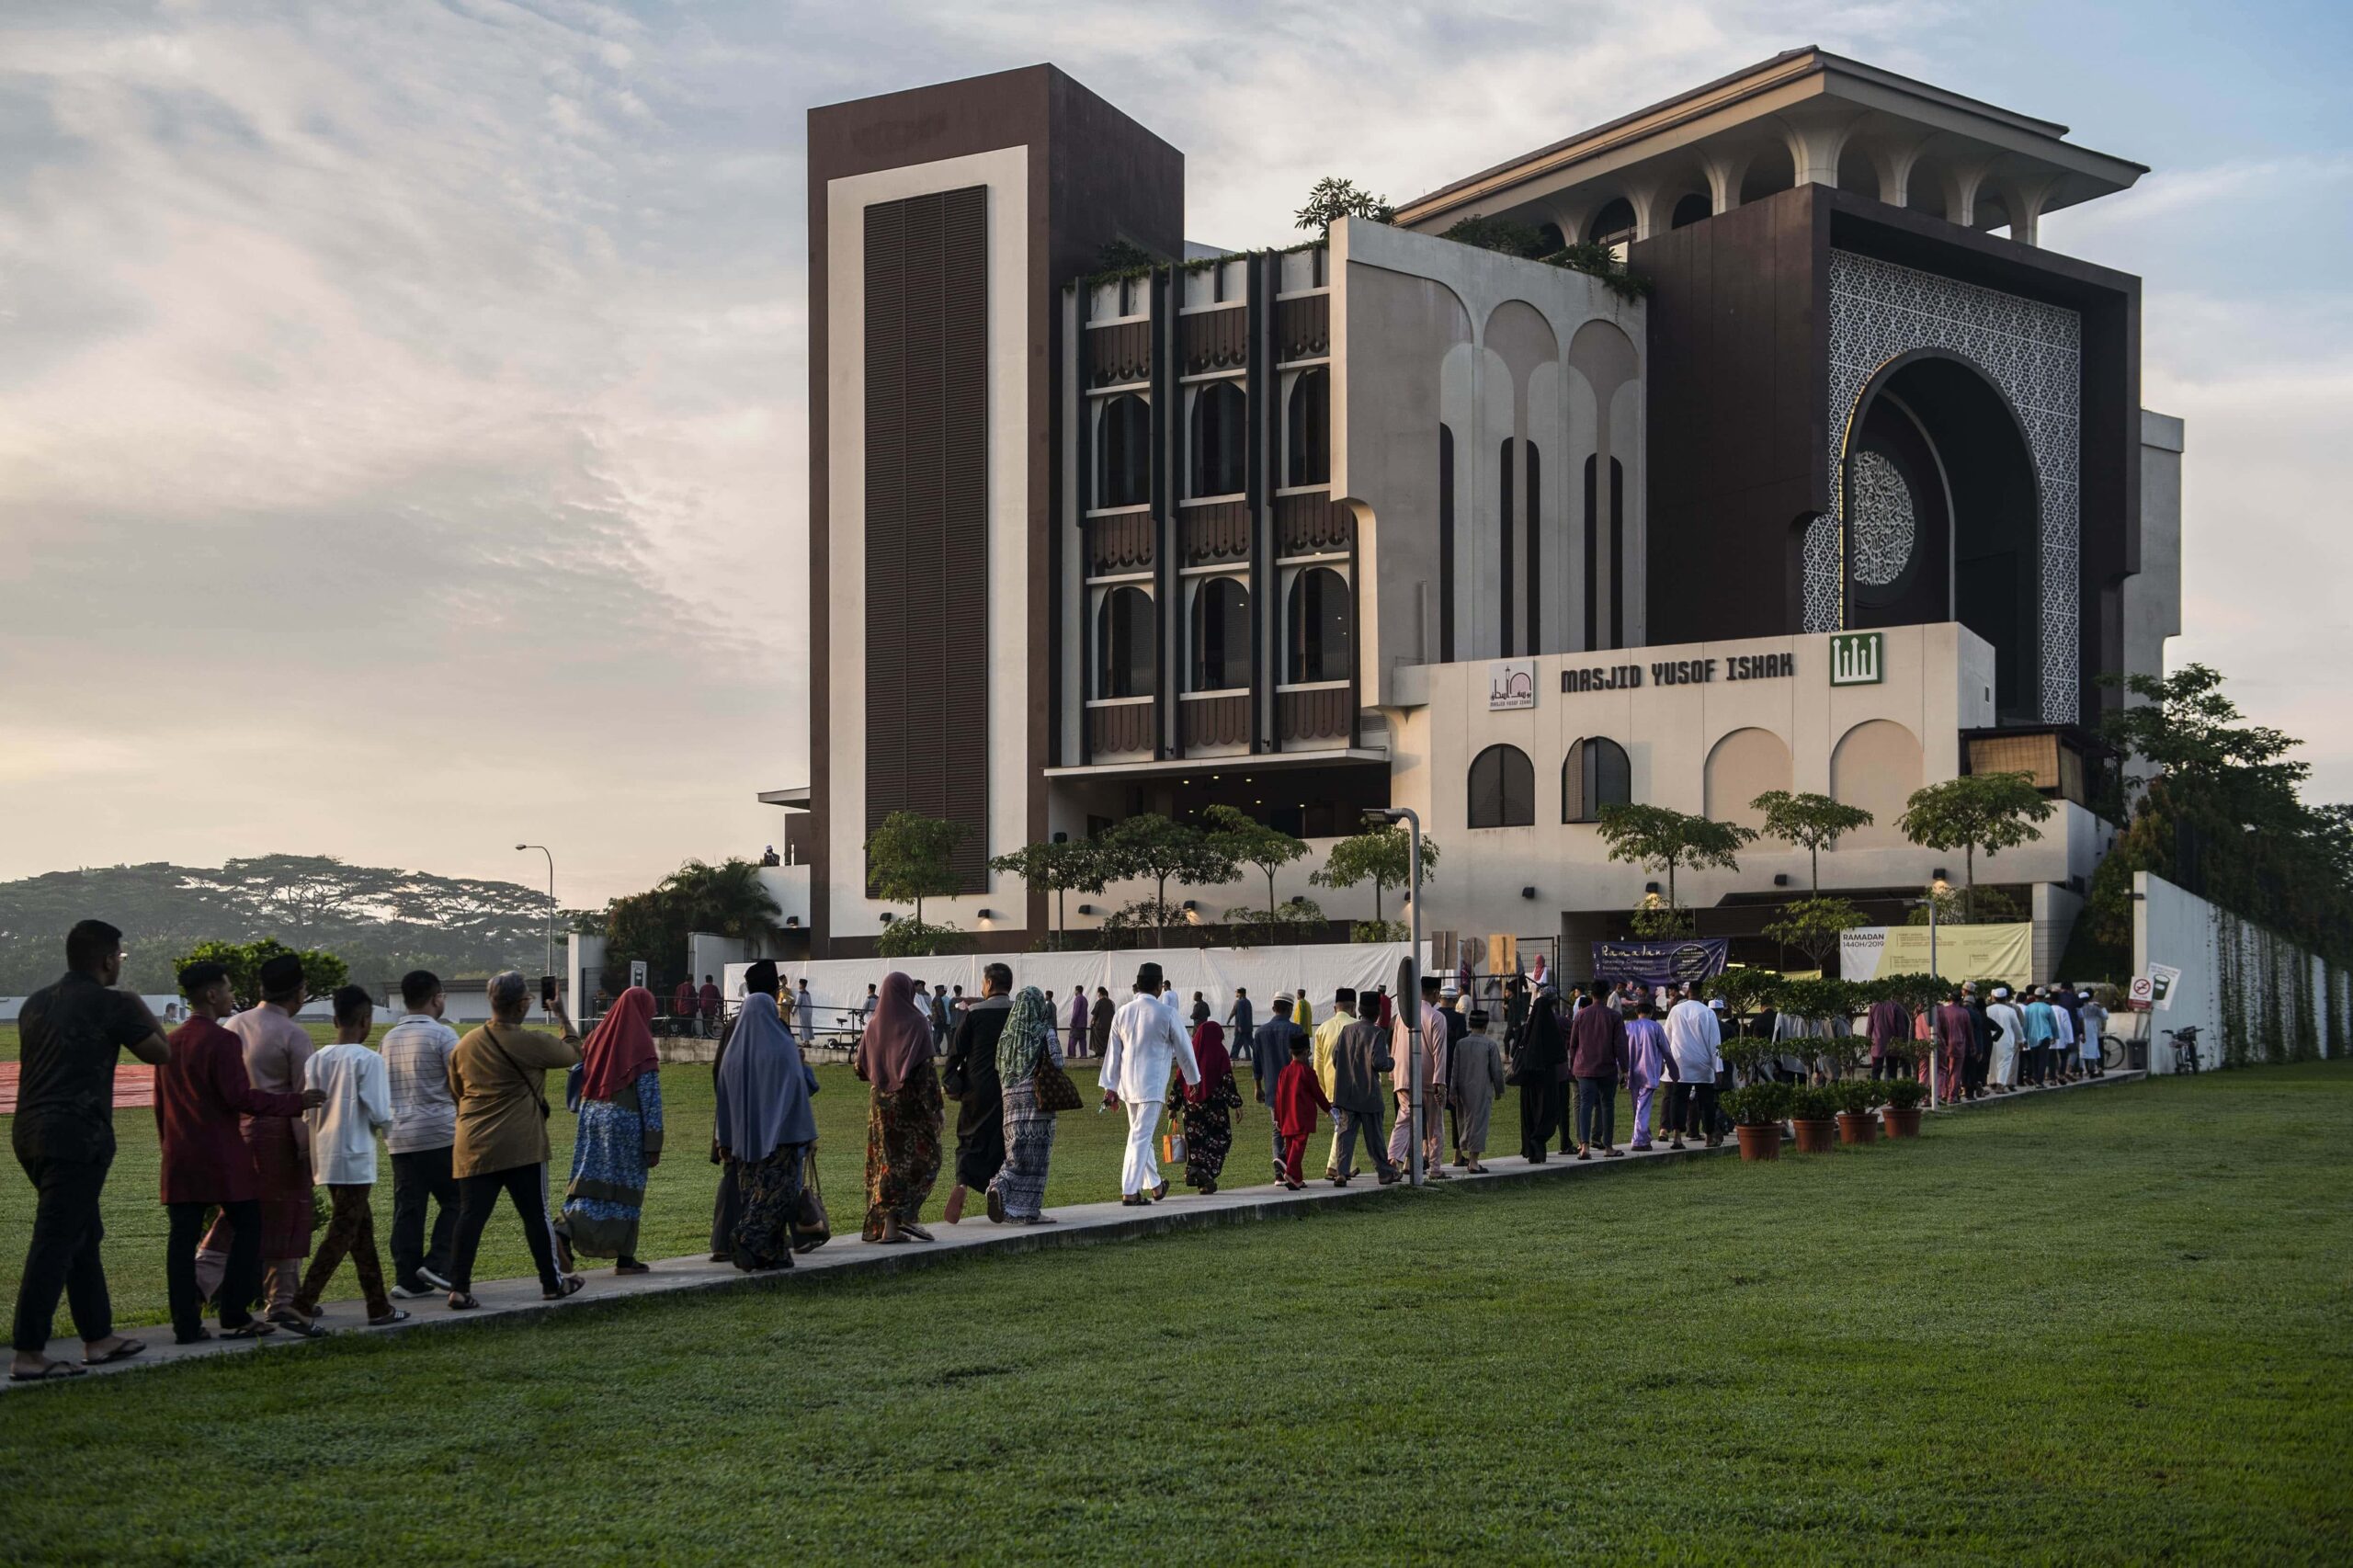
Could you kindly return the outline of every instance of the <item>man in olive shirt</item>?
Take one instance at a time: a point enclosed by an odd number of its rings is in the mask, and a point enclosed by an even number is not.
[[[464,1036],[449,1057],[448,1072],[458,1110],[451,1169],[460,1187],[460,1211],[451,1256],[449,1307],[458,1311],[479,1305],[470,1291],[472,1267],[484,1227],[501,1192],[506,1194],[522,1221],[546,1300],[557,1300],[578,1291],[584,1283],[577,1274],[559,1274],[546,1210],[546,1165],[550,1157],[544,1073],[580,1062],[580,1039],[558,1004],[548,1008],[563,1031],[560,1039],[522,1027],[532,999],[524,975],[511,970],[494,978],[486,988],[494,1019]]]
[[[105,922],[86,919],[73,927],[66,940],[69,972],[56,983],[28,997],[20,1013],[20,1091],[12,1130],[15,1153],[38,1193],[35,1220],[15,1307],[11,1381],[27,1381],[83,1375],[83,1368],[48,1358],[45,1352],[61,1291],[84,1344],[83,1367],[128,1358],[144,1348],[143,1343],[113,1334],[109,1294],[100,1255],[103,1233],[99,1199],[116,1147],[111,1115],[117,1051],[127,1047],[142,1061],[160,1065],[171,1059],[169,1044],[141,998],[114,989],[122,966],[121,932]]]

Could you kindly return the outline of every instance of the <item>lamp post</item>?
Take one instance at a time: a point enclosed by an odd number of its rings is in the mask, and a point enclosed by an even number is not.
[[[1407,1062],[1410,1080],[1410,1130],[1409,1158],[1410,1185],[1417,1187],[1426,1185],[1423,1131],[1424,1121],[1424,1074],[1422,1068],[1421,993],[1419,969],[1419,950],[1422,935],[1422,914],[1418,888],[1422,857],[1422,831],[1417,814],[1410,808],[1368,809],[1364,818],[1392,824],[1404,820],[1410,829],[1408,902],[1411,914],[1409,949],[1399,1004],[1400,1017],[1409,1017]]]
[[[518,843],[515,847],[519,853],[538,848],[546,858],[548,869],[548,888],[550,903],[546,919],[545,966],[542,972],[552,975],[555,971],[553,966],[553,930],[556,910],[554,871],[551,851],[542,845],[524,844]]]
[[[1938,928],[1939,898],[1950,890],[1942,877],[1932,878],[1926,898],[1915,902],[1926,906],[1927,912],[1929,975],[1942,983],[1938,959]],[[1932,1026],[1928,1082],[1929,1093],[1928,1108],[1933,1111],[1938,1107],[1938,1081],[1940,1063],[1935,1048],[1934,1030]]]

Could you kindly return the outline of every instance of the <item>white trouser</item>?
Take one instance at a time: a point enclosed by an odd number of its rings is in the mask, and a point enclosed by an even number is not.
[[[1122,1170],[1122,1197],[1149,1192],[1161,1185],[1160,1166],[1155,1145],[1155,1138],[1165,1102],[1157,1100],[1122,1102],[1131,1121]]]
[[[2004,1086],[2016,1086],[2017,1049],[2014,1043],[2006,1038],[1993,1046],[1987,1080],[1990,1084]]]

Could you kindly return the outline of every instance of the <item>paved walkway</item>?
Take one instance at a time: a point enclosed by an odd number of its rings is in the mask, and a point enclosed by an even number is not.
[[[112,1104],[116,1109],[151,1108],[153,1103],[153,1066],[142,1064],[125,1064],[116,1067]],[[20,1062],[0,1061],[0,1115],[12,1115],[16,1112],[19,1085]]]
[[[796,1260],[796,1267],[752,1277],[700,1255],[655,1262],[649,1274],[619,1278],[607,1269],[586,1274],[587,1289],[560,1303],[543,1301],[536,1278],[476,1284],[477,1311],[452,1313],[442,1296],[397,1303],[413,1312],[410,1322],[382,1329],[367,1328],[358,1301],[330,1301],[321,1324],[336,1334],[392,1335],[433,1327],[572,1311],[616,1301],[690,1291],[772,1288],[813,1276],[891,1273],[955,1256],[1024,1252],[1046,1246],[1112,1241],[1357,1201],[1382,1190],[1368,1173],[1344,1189],[1318,1181],[1295,1193],[1270,1184],[1230,1188],[1204,1197],[1172,1184],[1168,1199],[1142,1210],[1113,1201],[1056,1208],[1057,1223],[1024,1228],[990,1223],[975,1201],[962,1225],[930,1222],[937,1241],[890,1245],[862,1242],[852,1232]],[[1660,1143],[1648,1152],[1582,1162],[1557,1155],[1538,1165],[1515,1156],[1495,1157],[1482,1176],[1449,1171],[1447,1182],[1472,1184],[1549,1178],[1574,1179],[1658,1162],[1736,1156],[1736,1142],[1729,1136],[1717,1150],[1696,1144],[1677,1153]],[[127,1332],[148,1346],[143,1355],[92,1372],[94,1377],[219,1356],[275,1353],[311,1343],[281,1333],[263,1341],[209,1341],[185,1346],[175,1345],[167,1325]],[[2113,1072],[2104,1078],[2047,1090],[2028,1090],[1941,1111],[1974,1110],[2058,1093],[2138,1081],[2144,1074]],[[79,1359],[80,1342],[58,1338],[48,1346],[51,1358]],[[1257,1151],[1237,1146],[1234,1164],[1247,1169]],[[836,1212],[836,1224],[856,1224],[856,1214]],[[33,1387],[0,1381],[0,1389]]]

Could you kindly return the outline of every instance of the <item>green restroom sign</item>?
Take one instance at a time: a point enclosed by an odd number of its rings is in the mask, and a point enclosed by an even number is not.
[[[1880,684],[1883,678],[1883,634],[1878,631],[1835,633],[1830,638],[1831,670],[1829,682],[1833,687]]]

